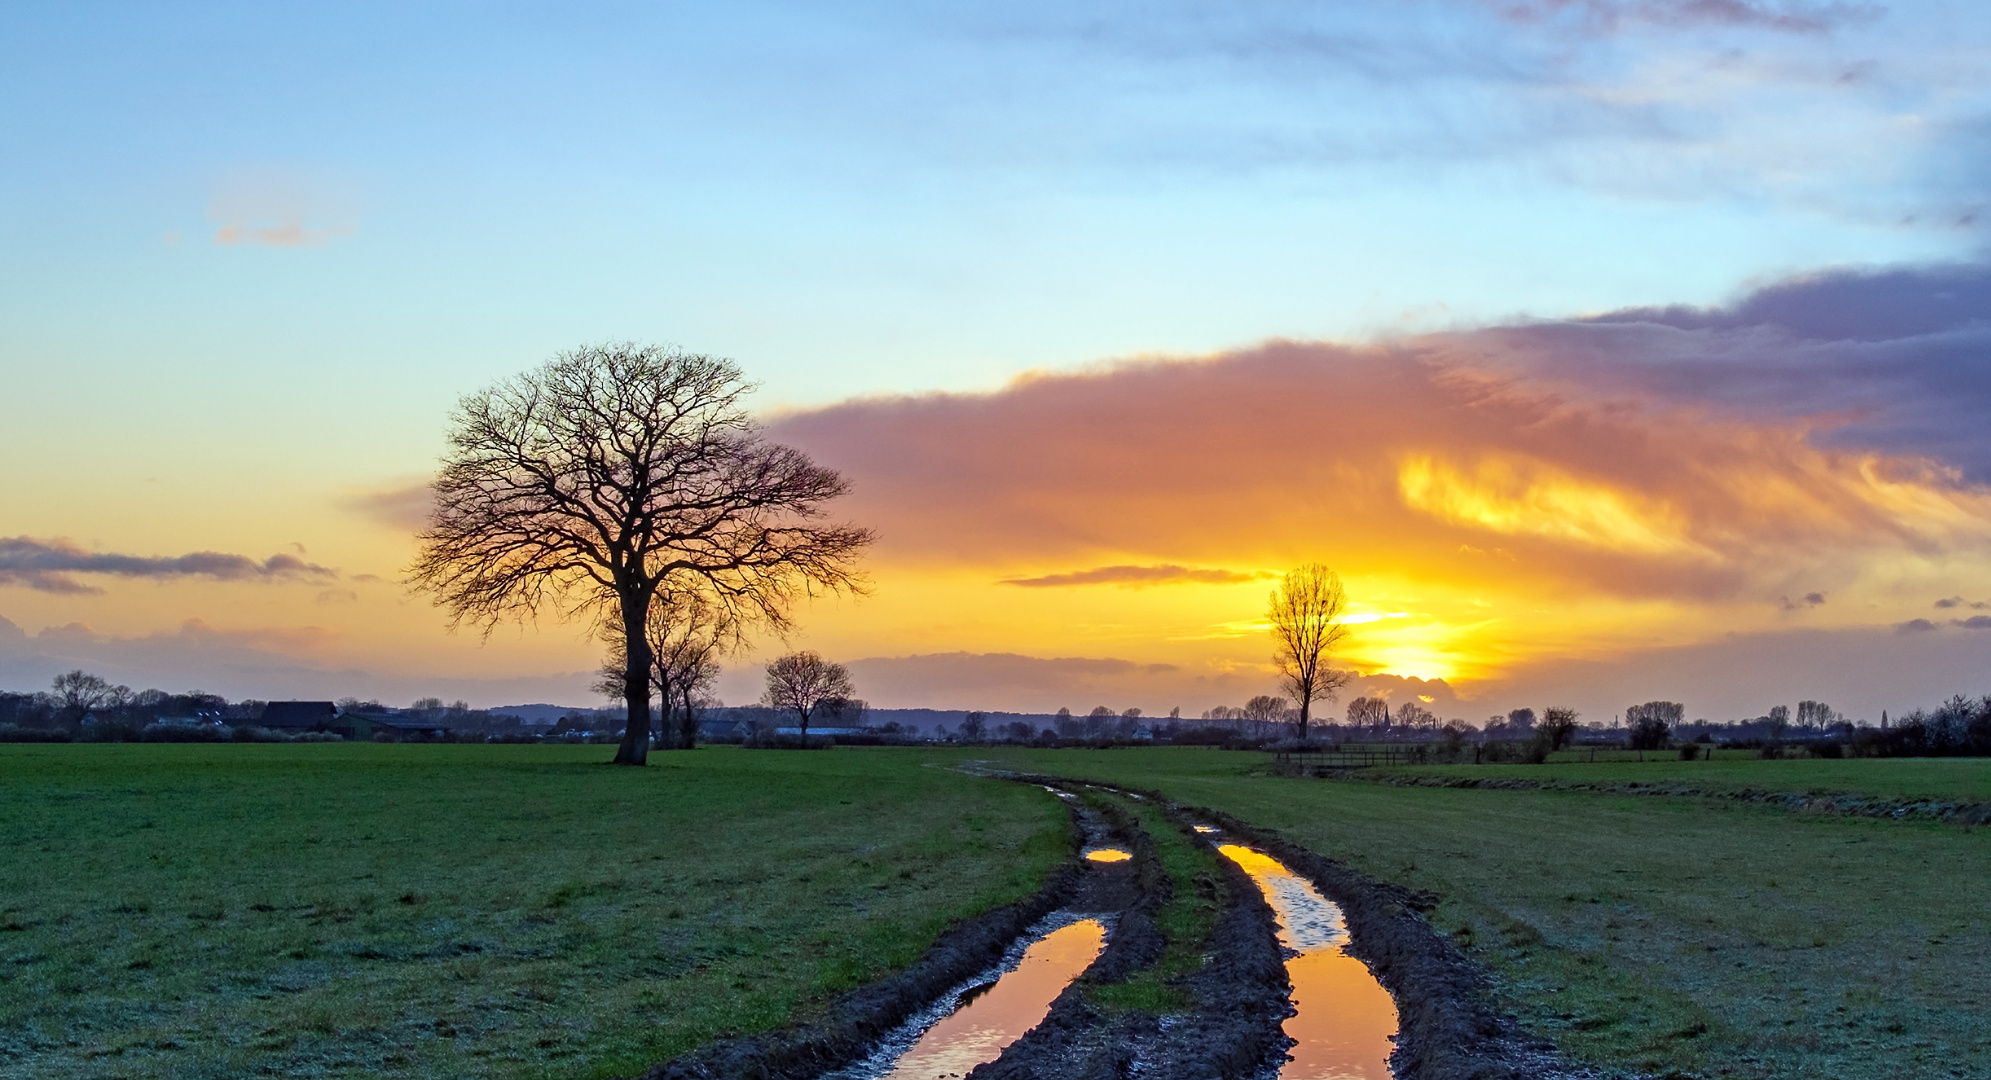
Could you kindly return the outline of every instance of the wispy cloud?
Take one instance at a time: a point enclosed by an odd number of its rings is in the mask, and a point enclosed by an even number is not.
[[[263,246],[300,248],[320,246],[352,234],[357,213],[354,200],[321,179],[290,170],[257,170],[234,175],[220,184],[209,202],[209,218],[218,223],[211,237],[220,246]]]
[[[1177,565],[1117,565],[1035,577],[1003,579],[1002,584],[1026,587],[1055,587],[1111,584],[1134,587],[1185,583],[1238,584],[1272,577],[1267,572],[1239,572],[1221,569],[1188,567]]]
[[[1879,6],[1864,4],[1750,0],[1477,0],[1504,19],[1522,24],[1565,24],[1591,32],[1610,32],[1636,25],[1676,28],[1724,27],[1764,29],[1789,33],[1820,34],[1851,22],[1872,20],[1881,13]]]
[[[76,578],[75,574],[144,579],[202,578],[221,581],[322,582],[337,579],[337,571],[288,554],[277,554],[260,561],[245,556],[218,552],[196,552],[178,556],[156,557],[89,551],[64,539],[38,540],[26,537],[0,538],[0,583],[48,593],[67,594],[91,594],[103,591]]]
[[[356,493],[341,500],[344,507],[377,523],[400,529],[413,530],[425,525],[432,508],[432,489],[427,481]]]

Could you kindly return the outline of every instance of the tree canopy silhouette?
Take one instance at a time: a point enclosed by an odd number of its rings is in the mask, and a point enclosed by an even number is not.
[[[453,624],[492,626],[552,609],[563,616],[591,618],[621,643],[627,726],[615,762],[643,765],[649,747],[653,601],[667,585],[700,593],[736,620],[784,630],[795,600],[824,591],[862,591],[854,561],[874,535],[855,525],[825,523],[828,505],[848,490],[846,480],[795,449],[767,441],[741,402],[752,389],[733,362],[665,347],[613,344],[580,348],[462,399],[451,420],[446,454],[433,487],[434,504],[409,579],[451,613]]]
[[[1299,710],[1296,724],[1300,740],[1308,737],[1311,705],[1317,701],[1331,701],[1336,691],[1350,681],[1354,673],[1330,667],[1332,651],[1349,633],[1342,619],[1347,602],[1339,576],[1325,565],[1310,562],[1287,573],[1270,596],[1269,616],[1277,649],[1274,658],[1284,687]]]

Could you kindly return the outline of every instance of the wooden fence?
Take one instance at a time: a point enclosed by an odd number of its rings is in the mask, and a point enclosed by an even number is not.
[[[1415,762],[1413,747],[1370,747],[1348,748],[1332,746],[1320,750],[1275,752],[1275,769],[1293,775],[1307,775],[1323,771],[1393,765],[1407,765]]]

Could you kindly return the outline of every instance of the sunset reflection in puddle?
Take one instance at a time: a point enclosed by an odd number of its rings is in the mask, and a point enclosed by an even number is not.
[[[1290,1050],[1291,1058],[1279,1072],[1280,1080],[1389,1080],[1388,1060],[1399,1021],[1393,999],[1362,962],[1343,951],[1348,937],[1340,908],[1326,899],[1307,881],[1270,857],[1240,845],[1222,845],[1219,850],[1253,877],[1278,919],[1281,943],[1299,955],[1286,959],[1295,1014],[1286,1020],[1283,1030],[1297,1042]]]
[[[1086,919],[1059,928],[1027,947],[1017,967],[1002,974],[993,986],[929,1028],[884,1076],[889,1080],[928,1080],[964,1076],[978,1065],[995,1060],[1005,1048],[1043,1020],[1056,997],[1093,962],[1104,946],[1106,931],[1100,920]]]
[[[1084,856],[1091,861],[1101,863],[1115,863],[1131,860],[1131,854],[1127,851],[1119,848],[1103,847],[1087,851]]]

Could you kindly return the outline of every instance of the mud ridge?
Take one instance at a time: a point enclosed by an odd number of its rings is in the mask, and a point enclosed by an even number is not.
[[[1116,829],[1130,840],[1139,868],[1142,897],[1121,919],[1123,952],[1112,958],[1106,955],[1059,996],[1044,1021],[1008,1048],[1000,1058],[969,1073],[972,1080],[1101,1080],[1148,1077],[1188,1080],[1233,1080],[1270,1075],[1291,1042],[1280,1027],[1291,1011],[1288,983],[1274,916],[1249,876],[1227,860],[1216,860],[1225,876],[1225,905],[1210,935],[1208,960],[1179,984],[1194,1003],[1189,1011],[1161,1016],[1137,1010],[1109,1016],[1088,1002],[1088,990],[1122,980],[1159,959],[1166,942],[1153,924],[1153,916],[1170,898],[1173,886],[1155,854],[1155,843],[1130,816],[1109,807]],[[1201,847],[1212,845],[1171,812],[1170,819]]]
[[[804,1080],[858,1062],[876,1042],[925,1006],[999,963],[1012,943],[1045,916],[1083,896],[1090,875],[1078,857],[1081,844],[1095,842],[1108,831],[1095,817],[1073,806],[1074,834],[1073,857],[1038,894],[963,920],[943,933],[920,961],[905,970],[842,995],[814,1022],[741,1037],[722,1039],[640,1073],[642,1080]]]
[[[1380,774],[1369,776],[1333,777],[1338,780],[1392,786],[1503,790],[1535,790],[1633,796],[1703,797],[1768,805],[1799,813],[1936,821],[1969,826],[1991,825],[1991,803],[1940,799],[1896,799],[1853,793],[1811,793],[1752,788],[1702,787],[1689,782],[1577,781],[1547,778],[1507,777],[1413,776],[1400,774]]]

